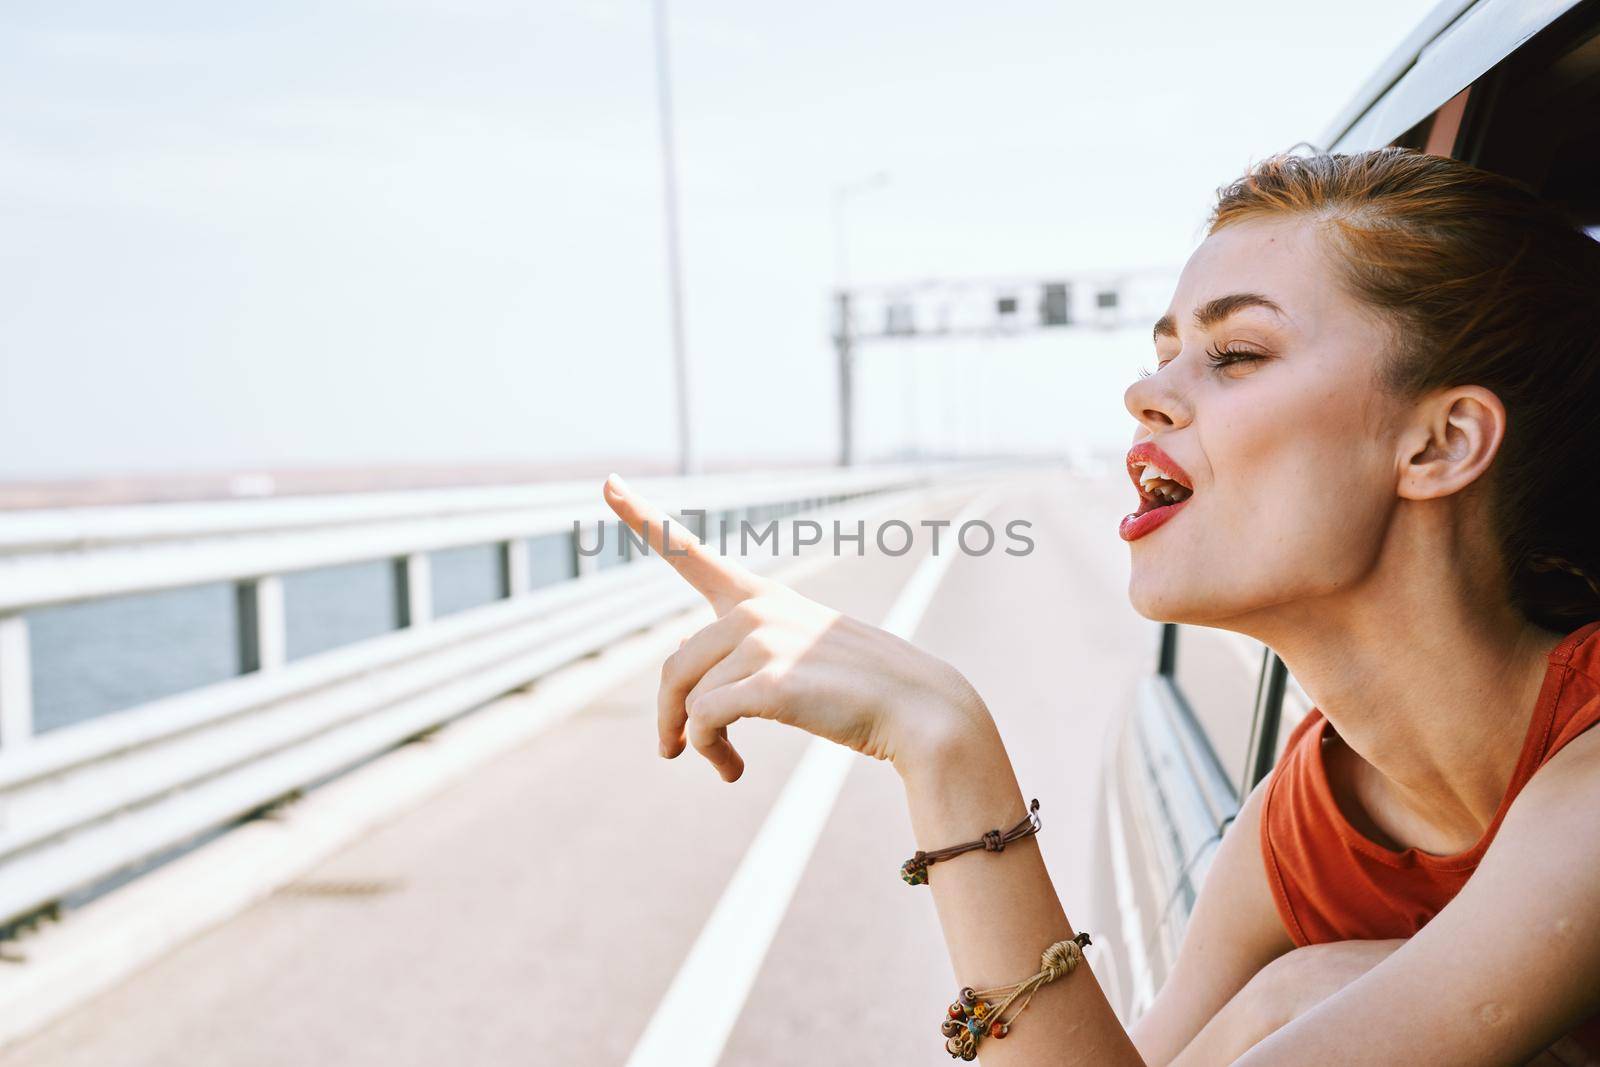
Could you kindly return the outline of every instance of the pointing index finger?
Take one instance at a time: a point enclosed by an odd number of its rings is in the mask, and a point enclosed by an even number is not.
[[[707,549],[679,523],[674,521],[634,492],[618,475],[612,473],[605,482],[603,493],[606,502],[626,525],[646,539],[650,549],[659,554],[708,601],[719,616],[740,602],[757,594],[759,579],[741,567],[721,559]]]

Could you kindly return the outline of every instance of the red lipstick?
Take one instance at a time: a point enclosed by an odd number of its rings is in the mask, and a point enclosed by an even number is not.
[[[1129,475],[1140,496],[1140,509],[1122,518],[1118,534],[1126,541],[1132,542],[1148,534],[1171,519],[1193,496],[1193,484],[1187,472],[1153,442],[1146,440],[1135,445],[1127,454],[1126,464]]]

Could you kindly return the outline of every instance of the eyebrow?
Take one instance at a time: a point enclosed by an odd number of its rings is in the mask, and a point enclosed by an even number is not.
[[[1196,325],[1203,329],[1213,326],[1239,311],[1251,307],[1261,307],[1284,317],[1283,309],[1274,301],[1262,294],[1250,292],[1242,292],[1225,295],[1209,301],[1194,312]],[[1153,339],[1168,337],[1176,339],[1178,335],[1174,317],[1169,314],[1161,317],[1154,325]]]

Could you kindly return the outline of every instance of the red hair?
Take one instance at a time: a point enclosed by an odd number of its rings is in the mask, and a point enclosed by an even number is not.
[[[1350,292],[1385,316],[1396,340],[1382,371],[1381,386],[1399,395],[1417,396],[1436,389],[1472,384],[1494,391],[1507,410],[1508,431],[1492,467],[1491,519],[1504,555],[1512,602],[1532,621],[1561,633],[1600,616],[1600,535],[1597,525],[1596,477],[1584,469],[1591,458],[1600,464],[1600,245],[1548,203],[1514,181],[1449,158],[1392,148],[1350,155],[1274,156],[1220,191],[1208,232],[1253,218],[1299,216],[1319,222]]]

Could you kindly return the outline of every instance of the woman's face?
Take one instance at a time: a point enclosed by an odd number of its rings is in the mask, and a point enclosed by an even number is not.
[[[1155,326],[1156,371],[1127,388],[1124,403],[1140,424],[1127,460],[1134,483],[1145,480],[1138,513],[1121,524],[1132,553],[1130,597],[1135,609],[1150,618],[1248,628],[1251,614],[1347,589],[1372,570],[1397,501],[1397,432],[1403,407],[1378,386],[1377,371],[1388,340],[1382,322],[1344,289],[1323,239],[1308,219],[1236,222],[1207,238],[1186,265],[1166,315]],[[1174,478],[1151,482],[1158,471]]]

